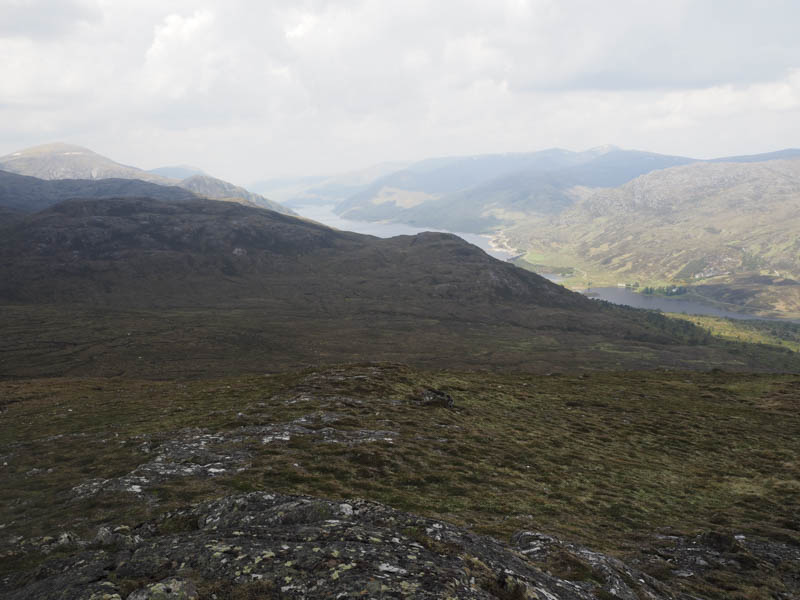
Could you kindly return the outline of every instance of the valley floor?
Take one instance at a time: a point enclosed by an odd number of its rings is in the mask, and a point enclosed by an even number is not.
[[[514,251],[513,264],[535,272],[557,275],[559,283],[575,291],[597,288],[626,287],[634,293],[646,287],[659,288],[685,287],[687,291],[682,299],[713,309],[741,314],[745,317],[773,318],[799,321],[800,317],[800,281],[768,271],[738,272],[695,279],[670,276],[668,272],[632,270],[624,261],[622,267],[614,270],[569,248],[545,250],[538,249],[528,251]],[[709,313],[700,310],[697,314],[714,314]]]

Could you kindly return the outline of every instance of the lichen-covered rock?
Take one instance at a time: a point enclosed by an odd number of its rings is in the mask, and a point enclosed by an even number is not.
[[[453,397],[451,395],[444,391],[432,388],[424,388],[416,391],[414,399],[417,402],[425,406],[437,406],[447,408],[453,408],[455,404]]]
[[[769,577],[781,580],[786,591],[784,595],[775,595],[776,598],[793,600],[800,597],[800,547],[775,540],[752,538],[748,536],[717,531],[709,531],[693,536],[659,535],[655,546],[635,561],[650,570],[667,569],[678,579],[701,579],[719,572],[754,572],[765,578]]]
[[[148,459],[126,475],[108,479],[91,479],[72,488],[71,493],[74,500],[81,501],[102,493],[129,493],[156,504],[156,500],[149,492],[151,487],[171,480],[186,477],[207,478],[240,473],[248,468],[251,455],[246,451],[230,449],[246,444],[260,443],[264,445],[289,442],[293,438],[305,436],[317,443],[341,444],[351,446],[368,443],[381,442],[392,443],[398,435],[396,431],[359,429],[353,430],[340,430],[328,425],[338,421],[341,415],[331,412],[317,411],[288,422],[254,426],[243,426],[228,432],[212,432],[197,428],[188,428],[177,433],[177,437],[156,442],[148,438],[138,447]]]
[[[445,523],[394,510],[378,503],[357,500],[340,502],[259,492],[228,497],[164,515],[159,521],[132,530],[128,537],[136,542],[129,548],[84,546],[72,556],[49,559],[33,573],[21,573],[0,590],[1,597],[11,600],[92,600],[129,594],[128,600],[170,600],[212,597],[214,590],[258,587],[279,598],[423,598],[588,600],[613,597],[628,600],[619,581],[629,586],[625,577],[639,581],[637,600],[672,600],[679,597],[618,561],[550,538],[536,538],[534,534],[520,534],[515,540],[518,550],[489,537],[477,535]],[[602,589],[549,574],[531,559],[543,541],[550,547],[558,546],[578,554],[606,578]]]
[[[171,577],[155,584],[151,584],[142,589],[135,591],[128,596],[127,600],[197,600],[199,598],[196,585],[191,581],[175,577]]]
[[[554,537],[535,532],[520,531],[512,536],[512,544],[523,554],[554,574],[572,581],[586,591],[593,594],[602,594],[604,598],[623,600],[648,600],[688,598],[673,592],[660,582],[640,571],[634,569],[618,559],[598,553],[577,544],[562,541]]]
[[[98,530],[93,541],[94,544],[101,545],[111,545],[114,541],[114,533],[109,527],[103,526],[98,529]]]

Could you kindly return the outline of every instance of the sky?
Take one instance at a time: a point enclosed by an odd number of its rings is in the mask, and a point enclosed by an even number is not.
[[[604,0],[227,0],[223,2],[171,0],[0,0],[0,155],[42,143],[59,141],[86,146],[115,160],[144,168],[187,163],[239,184],[275,177],[340,173],[387,161],[405,161],[437,156],[533,151],[553,147],[581,150],[605,144],[701,158],[762,152],[800,145],[800,3],[793,0]]]

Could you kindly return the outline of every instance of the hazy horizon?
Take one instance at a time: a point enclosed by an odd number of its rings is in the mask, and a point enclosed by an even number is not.
[[[677,1],[664,6],[630,0],[618,0],[601,6],[587,1],[510,0],[503,2],[371,2],[358,0],[260,3],[238,0],[221,9],[214,3],[177,0],[135,3],[88,0],[8,2],[0,1],[0,51],[9,59],[0,64],[0,156],[29,146],[58,141],[85,146],[114,160],[146,169],[187,164],[240,184],[271,178],[342,173],[386,162],[402,162],[434,157],[535,151],[555,147],[578,151],[604,145],[700,158],[767,152],[800,145],[800,43],[795,34],[800,8],[788,1],[763,2]]]

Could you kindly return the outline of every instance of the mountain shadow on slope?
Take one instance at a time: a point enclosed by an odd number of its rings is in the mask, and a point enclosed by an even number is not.
[[[195,200],[199,197],[192,192],[175,186],[166,186],[133,179],[118,178],[93,180],[89,179],[75,179],[47,180],[8,172],[0,171],[0,207],[28,213],[36,212],[68,199],[77,199],[147,197],[157,200],[176,202]]]

